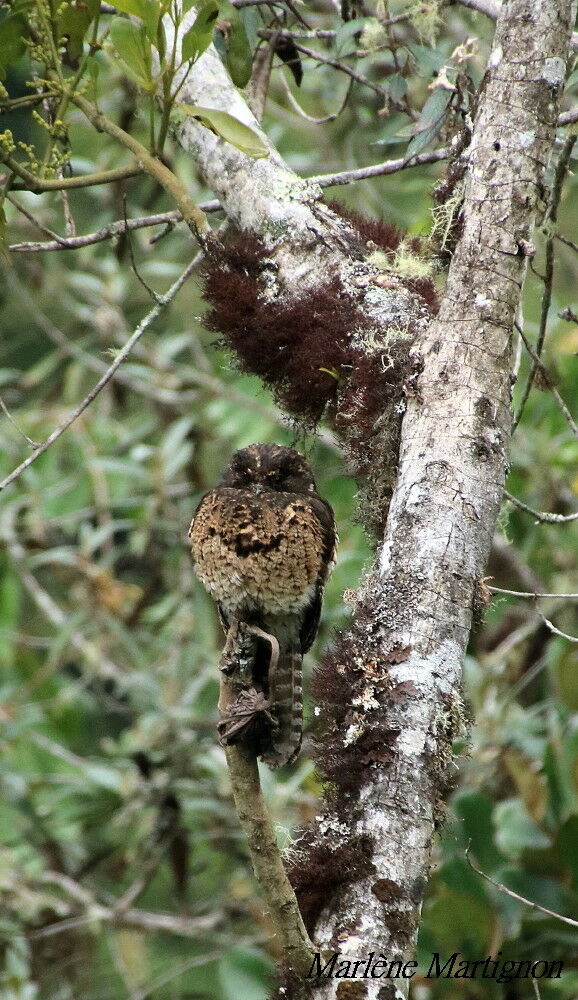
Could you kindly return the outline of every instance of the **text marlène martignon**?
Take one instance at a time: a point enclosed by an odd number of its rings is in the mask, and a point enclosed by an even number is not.
[[[431,963],[423,978],[430,979],[446,978],[465,979],[491,979],[498,983],[506,983],[516,979],[560,979],[564,966],[561,961],[533,960],[507,960],[502,958],[502,953],[482,959],[472,960],[467,959],[457,951],[444,961],[437,952],[432,955]],[[372,952],[363,959],[353,959],[339,952],[322,955],[316,952],[307,978],[314,979],[324,978],[361,979],[411,979],[418,971],[418,963],[414,961],[402,962],[398,960],[388,960],[386,956]]]

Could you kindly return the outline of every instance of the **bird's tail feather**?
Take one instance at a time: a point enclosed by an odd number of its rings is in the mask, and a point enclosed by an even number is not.
[[[261,758],[270,768],[274,769],[292,761],[297,755],[301,746],[303,723],[302,655],[299,643],[288,642],[280,648],[278,660],[269,677],[269,698],[270,710],[278,724],[278,729],[271,733],[271,746],[261,753]]]

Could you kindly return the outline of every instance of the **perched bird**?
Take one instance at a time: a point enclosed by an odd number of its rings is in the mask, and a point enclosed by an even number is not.
[[[324,585],[333,564],[336,540],[334,517],[330,505],[318,495],[310,466],[296,450],[272,444],[254,444],[235,453],[219,485],[201,499],[189,529],[196,574],[216,602],[227,637],[220,670],[239,681],[236,687],[238,696],[223,708],[220,729],[222,743],[252,740],[258,754],[273,768],[294,759],[300,747],[302,730],[302,655],[311,647],[318,628]]]

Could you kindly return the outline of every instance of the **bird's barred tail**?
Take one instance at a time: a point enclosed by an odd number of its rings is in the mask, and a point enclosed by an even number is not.
[[[286,648],[281,650],[278,662],[275,669],[274,690],[270,692],[270,709],[280,728],[272,733],[271,748],[262,753],[262,759],[273,769],[290,762],[297,756],[301,745],[303,725],[302,656],[299,645],[290,643]]]

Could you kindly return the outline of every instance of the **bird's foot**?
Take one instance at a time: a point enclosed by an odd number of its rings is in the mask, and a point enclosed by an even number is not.
[[[222,746],[228,746],[243,741],[248,737],[255,737],[258,742],[264,733],[273,734],[278,730],[279,724],[270,711],[270,704],[263,694],[252,687],[242,691],[228,707],[221,713],[222,717],[217,727]]]

